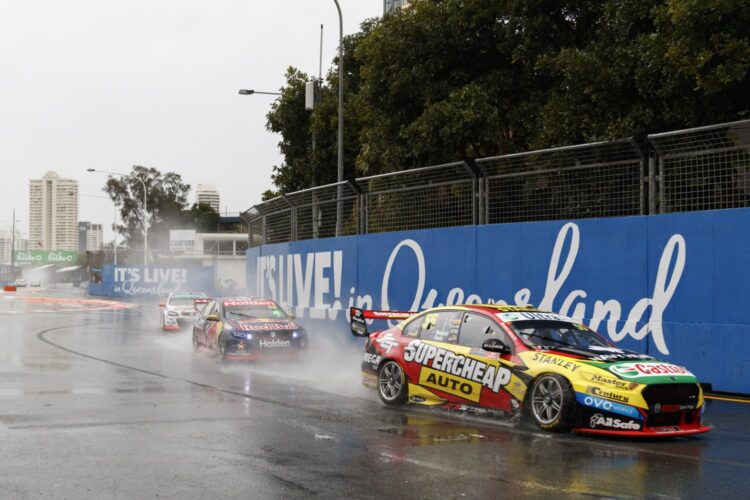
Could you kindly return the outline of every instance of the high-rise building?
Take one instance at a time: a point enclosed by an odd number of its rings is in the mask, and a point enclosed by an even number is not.
[[[384,0],[384,14],[396,11],[398,9],[402,9],[408,7],[410,4],[410,0]]]
[[[78,181],[70,179],[62,179],[54,171],[45,173],[42,179],[30,179],[29,244],[30,249],[49,250],[62,250],[75,251],[79,249],[78,234]]]
[[[196,188],[195,201],[196,204],[204,203],[210,205],[218,214],[220,211],[220,196],[218,190],[214,185],[206,184],[198,184]]]
[[[103,226],[100,224],[95,224],[85,221],[80,221],[78,225],[79,251],[96,251],[101,250],[103,243]]]
[[[93,251],[97,251],[101,249],[103,244],[103,228],[101,224],[89,224],[87,231],[87,239],[86,250]]]
[[[11,264],[12,255],[11,250],[13,245],[15,244],[15,251],[23,251],[28,250],[28,240],[21,237],[20,230],[16,229],[15,239],[13,236],[12,229],[9,227],[0,228],[0,264]]]

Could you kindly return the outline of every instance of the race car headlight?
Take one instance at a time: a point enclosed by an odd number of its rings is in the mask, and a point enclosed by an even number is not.
[[[292,338],[296,339],[299,338],[303,337],[306,335],[306,331],[303,329],[299,330],[294,330],[292,333]]]
[[[170,316],[178,316],[178,313],[175,311],[169,311],[166,313]]]
[[[251,333],[247,333],[246,335],[246,339],[248,340],[252,340],[253,338],[253,334]]]

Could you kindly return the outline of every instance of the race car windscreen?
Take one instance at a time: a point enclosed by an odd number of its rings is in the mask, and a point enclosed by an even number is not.
[[[561,346],[566,347],[587,349],[591,346],[609,347],[608,343],[596,333],[581,325],[561,321],[539,320],[526,320],[509,323],[509,325],[518,336],[530,347],[557,347]]]
[[[277,304],[271,303],[258,303],[254,304],[225,304],[225,313],[228,318],[247,318],[274,319],[287,318],[286,313]]]

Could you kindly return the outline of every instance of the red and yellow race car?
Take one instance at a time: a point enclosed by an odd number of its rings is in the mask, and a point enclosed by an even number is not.
[[[363,383],[376,389],[382,401],[389,406],[413,403],[454,409],[529,415],[540,428],[555,432],[566,431],[639,437],[680,436],[704,433],[712,429],[702,424],[704,402],[702,390],[695,376],[685,368],[660,361],[648,355],[620,349],[584,325],[570,318],[531,307],[496,305],[464,305],[434,308],[417,313],[350,309],[351,329],[355,336],[367,337],[362,365]],[[368,333],[368,320],[398,320],[397,325],[384,330]]]

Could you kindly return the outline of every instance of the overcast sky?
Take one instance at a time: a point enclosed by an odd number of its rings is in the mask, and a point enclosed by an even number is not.
[[[85,195],[102,196],[106,175],[86,172],[87,167],[128,173],[134,163],[179,173],[193,188],[199,183],[214,183],[220,191],[222,211],[239,212],[259,201],[262,192],[271,187],[271,167],[281,161],[277,146],[279,138],[265,131],[265,117],[274,96],[238,96],[238,88],[278,91],[288,65],[316,74],[318,69],[320,24],[324,24],[323,61],[324,74],[336,53],[338,42],[338,17],[333,0],[72,0],[3,0],[0,18],[0,155],[0,226],[10,225],[13,207],[23,233],[28,233],[28,180],[53,169],[62,177],[80,180],[80,219],[111,226],[115,212],[111,201]],[[341,0],[345,35],[357,32],[362,21],[382,14],[382,0]],[[104,240],[112,240],[110,230]]]

